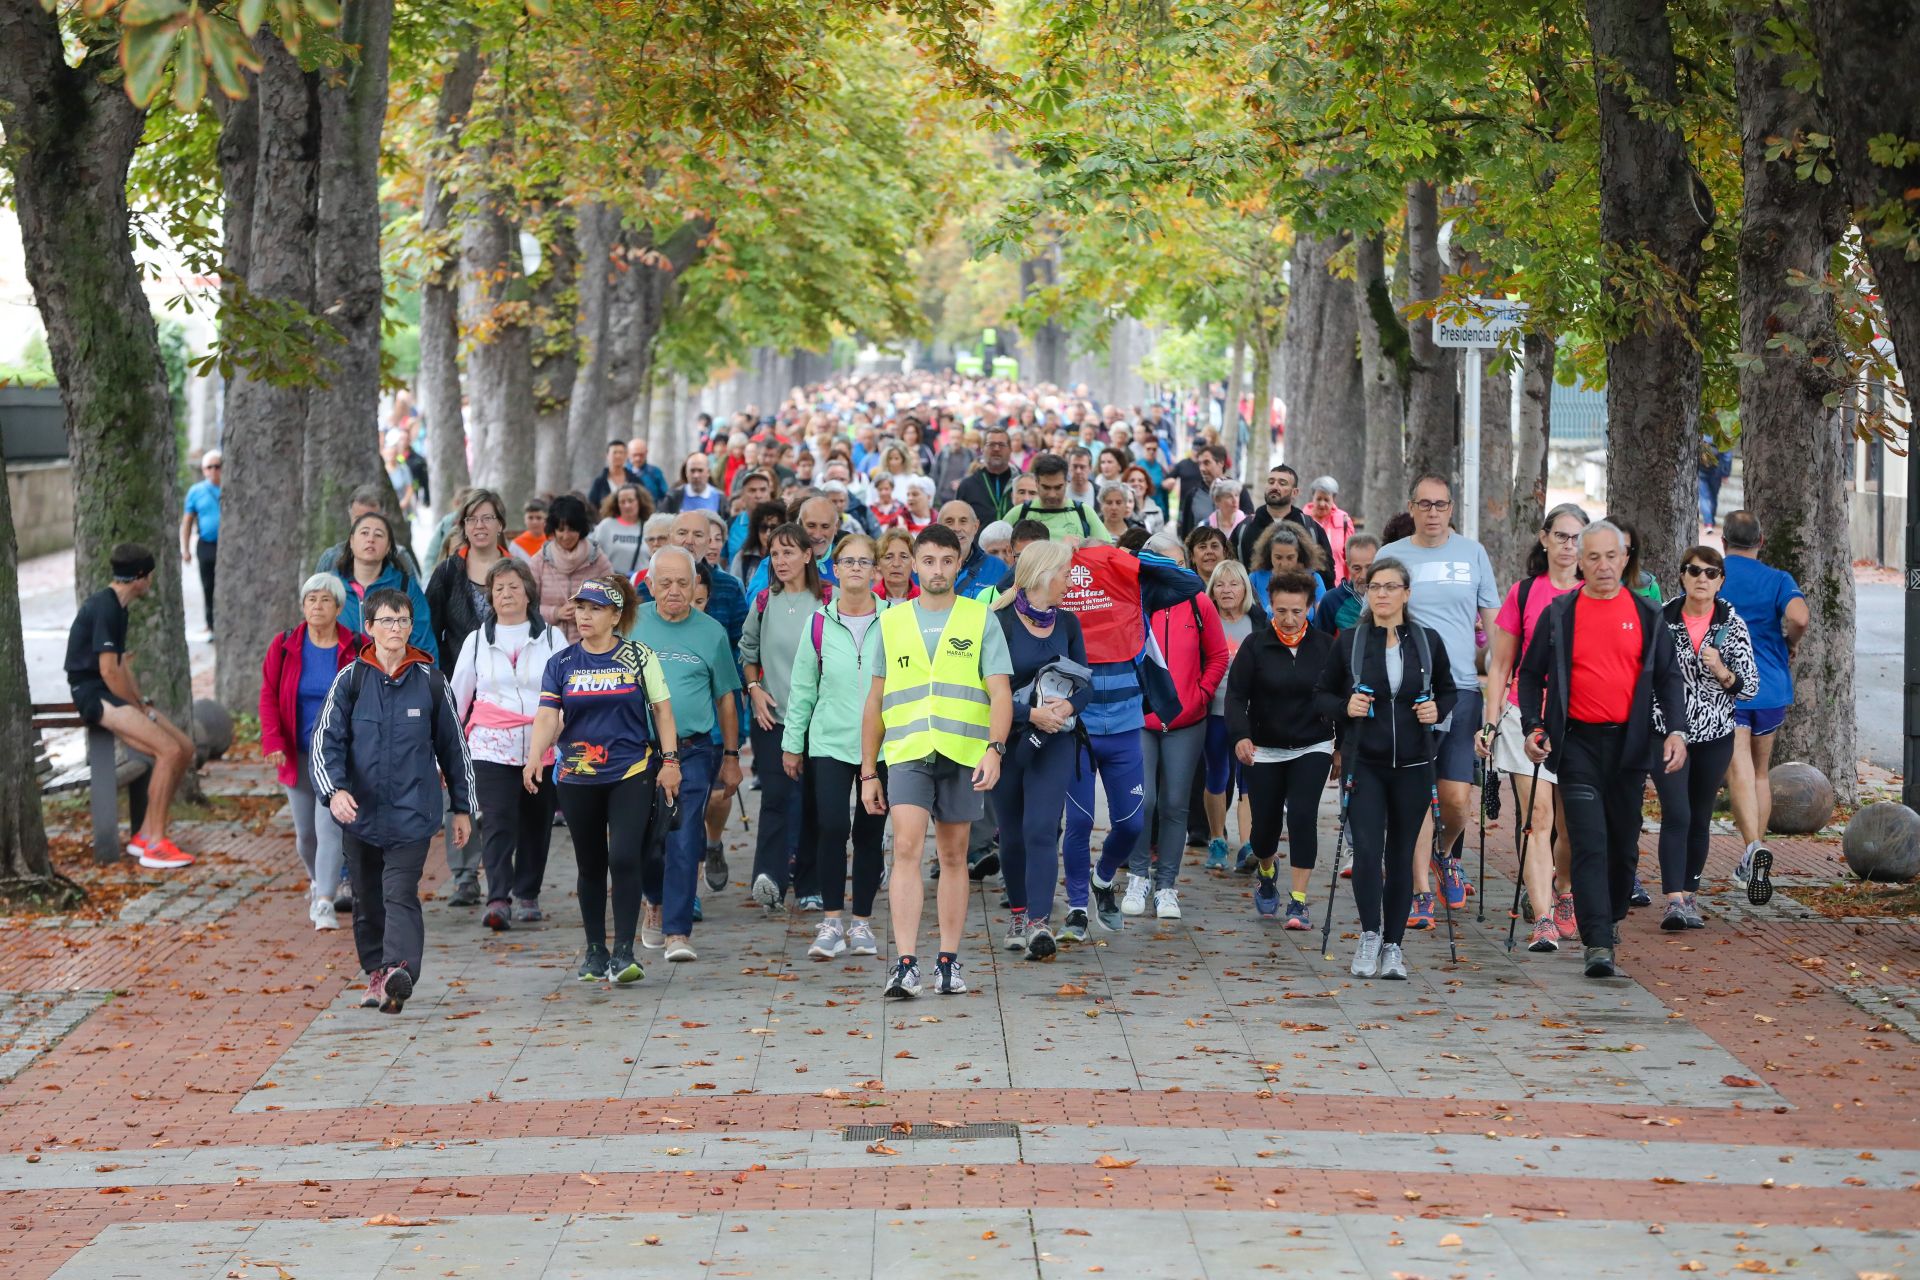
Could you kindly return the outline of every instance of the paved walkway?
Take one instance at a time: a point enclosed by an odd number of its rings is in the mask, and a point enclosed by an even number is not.
[[[758,1276],[1241,1276],[1265,1269],[1302,1276],[1920,1275],[1914,1219],[1920,1167],[1913,1073],[1919,1068],[1920,928],[1804,917],[1790,897],[1794,878],[1823,874],[1836,850],[1810,841],[1780,846],[1784,892],[1762,912],[1714,893],[1709,931],[1665,936],[1644,911],[1625,926],[1626,981],[1586,982],[1574,956],[1504,951],[1510,832],[1491,833],[1486,923],[1462,913],[1459,965],[1448,965],[1444,931],[1411,941],[1411,982],[1354,982],[1310,934],[1288,934],[1253,918],[1246,882],[1187,870],[1181,922],[1138,919],[1038,966],[996,948],[1005,921],[994,887],[975,892],[968,927],[971,995],[882,1003],[882,958],[818,964],[804,957],[813,918],[766,918],[738,886],[708,901],[695,965],[650,964],[647,981],[626,990],[579,984],[570,851],[557,840],[544,924],[493,937],[468,913],[430,902],[425,981],[401,1018],[358,1010],[348,935],[308,931],[288,834],[209,825],[189,834],[212,855],[101,926],[48,922],[0,927],[0,1098],[7,1120],[0,1172],[0,1274],[23,1277]],[[258,766],[221,765],[215,790],[263,789]],[[746,866],[745,833],[733,831],[735,869]],[[1351,938],[1350,897],[1335,930]]]

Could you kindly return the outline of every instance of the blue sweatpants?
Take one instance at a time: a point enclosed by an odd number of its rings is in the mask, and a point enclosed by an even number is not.
[[[1097,769],[1109,808],[1110,828],[1100,855],[1098,870],[1100,880],[1109,882],[1126,863],[1142,831],[1145,791],[1140,728],[1116,733],[1087,735],[1094,766],[1088,769],[1083,758],[1068,791],[1063,854],[1069,908],[1086,908],[1089,900],[1090,840],[1095,808],[1094,773]]]
[[[1041,746],[1034,748],[1031,731],[1022,729],[1013,733],[1000,778],[989,799],[1000,831],[1002,875],[1011,907],[1027,909],[1031,920],[1046,920],[1052,914],[1059,876],[1060,826],[1068,789],[1073,777],[1078,746],[1072,733],[1040,734]]]

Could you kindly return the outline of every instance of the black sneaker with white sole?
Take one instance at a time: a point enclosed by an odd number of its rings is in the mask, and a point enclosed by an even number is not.
[[[1085,909],[1075,907],[1068,911],[1057,937],[1061,942],[1084,942],[1088,935],[1088,914]]]
[[[1750,903],[1756,906],[1765,906],[1774,894],[1770,878],[1773,856],[1770,850],[1764,846],[1758,846],[1754,850],[1748,863],[1747,894]]]
[[[606,972],[608,979],[619,984],[626,985],[641,981],[645,975],[644,967],[636,960],[633,944],[629,942],[615,948],[607,967]]]
[[[896,962],[890,970],[887,985],[884,993],[886,997],[903,998],[917,997],[921,991],[921,981],[917,964],[911,961],[901,960]]]

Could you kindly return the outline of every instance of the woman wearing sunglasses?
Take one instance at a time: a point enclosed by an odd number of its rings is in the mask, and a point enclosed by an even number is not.
[[[1680,770],[1654,773],[1661,809],[1659,851],[1663,888],[1668,900],[1661,928],[1670,931],[1705,927],[1695,899],[1707,855],[1712,805],[1729,768],[1734,746],[1733,714],[1736,701],[1753,697],[1758,690],[1758,669],[1747,626],[1730,604],[1718,597],[1726,569],[1720,551],[1697,545],[1683,554],[1683,595],[1664,604],[1661,613],[1671,633],[1684,679],[1687,714],[1687,756]],[[1656,705],[1656,734],[1666,732]]]

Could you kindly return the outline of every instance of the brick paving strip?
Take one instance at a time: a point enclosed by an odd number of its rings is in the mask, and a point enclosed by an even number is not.
[[[733,892],[710,899],[695,966],[652,965],[638,989],[611,991],[571,981],[578,936],[564,839],[549,876],[549,924],[489,938],[464,913],[429,904],[429,952],[421,994],[397,1020],[352,1008],[350,940],[306,929],[289,837],[212,825],[192,834],[216,855],[101,926],[0,928],[0,1074],[8,1137],[0,1163],[0,1275],[359,1275],[515,1262],[511,1275],[687,1264],[714,1274],[794,1274],[806,1256],[933,1275],[1052,1273],[1227,1274],[1275,1260],[1294,1273],[1642,1274],[1697,1260],[1718,1274],[1795,1264],[1800,1275],[1906,1274],[1920,1169],[1911,1073],[1920,1065],[1906,998],[1920,980],[1920,931],[1909,924],[1798,919],[1790,898],[1677,937],[1636,912],[1622,954],[1634,982],[1586,984],[1573,957],[1503,953],[1509,834],[1490,834],[1487,925],[1462,922],[1462,965],[1446,969],[1444,937],[1413,939],[1409,984],[1355,983],[1306,936],[1264,929],[1251,918],[1246,881],[1186,876],[1183,923],[1141,921],[1039,967],[986,948],[1003,917],[978,893],[967,941],[974,995],[882,1007],[878,962],[814,965],[803,958],[812,920],[765,921]],[[1775,847],[1784,880],[1830,874],[1832,846],[1798,841]],[[940,1125],[1015,1124],[1012,1136],[946,1141]],[[221,790],[258,788],[258,768],[217,766]],[[842,1137],[849,1125],[881,1125],[880,1152]],[[1722,887],[1734,850],[1721,840],[1708,873]],[[363,1225],[380,1212],[432,1225],[392,1230]]]

